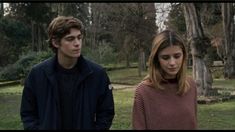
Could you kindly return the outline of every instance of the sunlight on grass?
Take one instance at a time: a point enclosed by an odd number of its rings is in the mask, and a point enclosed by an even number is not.
[[[23,86],[19,85],[14,85],[16,86],[10,86],[6,87],[8,86],[4,87],[0,87],[0,94],[21,94],[23,89]]]

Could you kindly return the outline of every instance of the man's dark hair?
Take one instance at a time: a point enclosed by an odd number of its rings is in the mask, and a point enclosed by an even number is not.
[[[84,27],[82,22],[78,19],[71,16],[65,17],[67,16],[59,16],[55,18],[51,21],[51,22],[48,27],[48,32],[49,40],[48,38],[49,47],[54,51],[52,52],[57,52],[57,48],[54,47],[52,43],[52,39],[53,39],[57,42],[61,42],[59,41],[66,35],[70,33],[70,30],[71,28],[75,28],[81,31],[82,34],[84,34]]]

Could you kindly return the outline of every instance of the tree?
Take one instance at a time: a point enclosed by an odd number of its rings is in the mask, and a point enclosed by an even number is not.
[[[48,3],[9,3],[9,7],[10,7],[9,13],[10,17],[12,17],[24,23],[31,28],[31,38],[32,42],[31,43],[31,47],[33,51],[37,51],[46,50],[48,47],[46,43],[46,29],[47,25],[51,19],[52,15],[51,9]]]
[[[197,86],[199,95],[208,95],[210,90],[211,88],[212,90],[212,81],[213,81],[211,73],[207,66],[206,62],[205,62],[204,58],[207,52],[207,48],[209,47],[210,43],[209,39],[204,35],[203,29],[201,23],[200,16],[198,8],[198,5],[194,3],[184,3],[184,12],[186,25],[188,42],[189,42],[191,48],[191,52],[193,60],[193,76],[196,81]]]
[[[233,3],[222,3],[222,14],[223,22],[224,40],[225,47],[224,62],[224,74],[225,78],[231,79],[232,77],[234,80],[235,76],[235,47],[234,26],[234,14]]]
[[[0,19],[0,37],[1,35],[0,42],[0,66],[4,66],[5,65],[10,64],[18,60],[18,58],[27,48],[27,46],[29,42],[30,41],[28,37],[30,37],[30,31],[28,27],[24,25],[25,24],[21,22],[12,18],[10,18],[7,16],[6,16]]]
[[[1,19],[4,15],[4,3],[0,3],[0,17]]]
[[[180,3],[174,3],[176,4],[171,4],[171,9],[167,18],[169,20],[166,22],[166,26],[170,29],[173,29],[174,30],[182,35],[185,35],[186,30],[186,26],[185,22],[183,9],[182,6],[184,4]]]
[[[129,60],[129,56],[135,52],[139,53],[138,54],[138,72],[140,77],[141,75],[141,71],[146,70],[146,52],[150,50],[151,48],[152,40],[157,30],[157,27],[155,23],[155,10],[154,3],[122,3],[118,4],[114,3],[116,4],[110,4],[110,6],[116,10],[112,10],[112,14],[109,20],[111,21],[109,21],[112,25],[111,29],[115,29],[113,33],[114,38],[119,44],[119,50],[126,56],[126,60]],[[128,61],[127,63],[127,67],[129,65]]]

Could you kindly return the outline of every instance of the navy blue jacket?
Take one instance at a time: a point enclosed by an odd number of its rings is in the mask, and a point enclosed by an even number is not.
[[[75,106],[73,110],[74,120],[74,126],[78,129],[109,129],[112,123],[114,116],[114,104],[112,91],[112,87],[109,79],[104,69],[100,66],[80,56],[79,69],[80,73],[82,77],[77,83],[77,89],[73,92],[73,96],[74,100],[73,105]],[[33,130],[34,129],[45,129],[49,130],[56,129],[61,129],[61,120],[59,103],[59,96],[57,83],[56,76],[56,57],[52,57],[33,67],[26,80],[23,91],[22,96],[20,115],[25,129]]]

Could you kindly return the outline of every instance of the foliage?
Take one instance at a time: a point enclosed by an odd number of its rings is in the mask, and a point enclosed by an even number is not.
[[[224,68],[223,67],[219,67],[213,66],[215,67],[210,67],[210,70],[212,74],[212,77],[215,79],[222,79],[223,77],[224,72],[223,74]]]
[[[19,60],[15,63],[11,65],[6,66],[0,73],[0,78],[3,80],[16,80],[20,79],[25,78],[31,69],[33,65],[34,65],[48,58],[52,55],[52,52],[29,52],[28,54],[24,55],[21,56]]]
[[[213,65],[213,61],[220,60],[221,60],[218,55],[215,47],[208,47],[207,50],[207,55],[206,53],[204,60],[205,58],[205,62],[206,62],[208,66],[212,66]]]
[[[48,23],[50,21],[51,17],[54,14],[51,11],[49,4],[50,3],[26,3],[23,2],[19,3],[9,3],[9,8],[8,10],[9,14],[7,14],[11,17],[16,18],[16,19],[21,21],[25,23],[26,24],[31,24],[31,22],[32,20],[39,23]]]
[[[104,64],[115,63],[116,57],[117,59],[117,55],[113,50],[113,48],[109,45],[111,44],[105,43],[100,43],[95,50],[90,48],[86,46],[84,46],[82,50],[84,54],[84,56],[91,60],[92,60],[100,64]]]
[[[184,14],[183,10],[182,5],[181,3],[176,3],[178,4],[172,4],[171,7],[172,8],[169,13],[168,17],[168,21],[166,23],[167,27],[170,29],[174,30],[182,35],[185,35],[186,29],[186,25],[185,21]]]
[[[28,27],[27,27],[21,22],[15,19],[10,18],[6,17],[4,17],[0,19],[0,44],[1,42],[0,49],[0,66],[4,66],[8,64],[10,64],[16,61],[19,57],[19,56],[24,50],[27,46],[30,40],[29,38],[30,36],[30,31]]]

